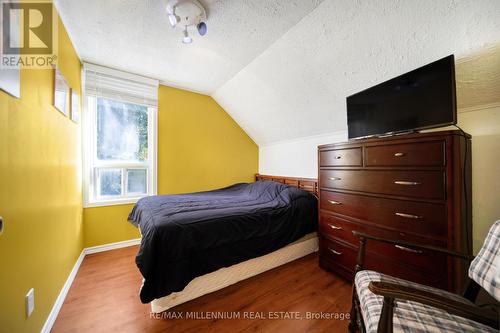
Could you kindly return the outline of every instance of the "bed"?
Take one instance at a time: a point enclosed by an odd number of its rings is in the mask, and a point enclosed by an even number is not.
[[[129,221],[140,228],[142,236],[141,245],[135,261],[144,278],[139,297],[143,303],[152,302],[152,312],[161,312],[176,305],[227,286],[317,250],[317,238],[315,234],[317,226],[317,184],[316,180],[256,175],[257,182],[237,184],[219,190],[177,195],[152,196],[139,200],[129,215]]]

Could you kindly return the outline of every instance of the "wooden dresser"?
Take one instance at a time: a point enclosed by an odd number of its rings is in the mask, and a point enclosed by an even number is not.
[[[359,241],[351,232],[355,230],[376,236],[399,240],[403,240],[441,247],[468,254],[472,254],[471,221],[471,137],[457,130],[415,134],[353,141],[320,146],[318,152],[320,203],[320,267],[333,271],[349,280],[353,278]],[[467,264],[438,254],[419,251],[413,249],[376,242],[368,242],[365,263],[366,268],[452,291],[459,291],[463,286]]]

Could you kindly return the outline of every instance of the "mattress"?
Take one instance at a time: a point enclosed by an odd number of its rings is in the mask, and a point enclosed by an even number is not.
[[[187,285],[184,290],[180,292],[176,292],[162,298],[156,299],[151,302],[151,311],[154,313],[160,313],[180,304],[184,303],[199,297],[219,290],[251,277],[272,269],[317,251],[318,249],[318,239],[315,231],[282,248],[271,253],[239,263],[229,267],[222,268],[216,271],[196,278]]]

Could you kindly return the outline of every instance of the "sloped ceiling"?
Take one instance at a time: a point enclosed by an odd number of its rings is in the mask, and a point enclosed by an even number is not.
[[[214,97],[251,136],[261,145],[283,140],[332,132],[346,129],[346,97],[373,85],[453,53],[458,58],[489,43],[500,42],[500,1],[437,1],[433,0],[405,1],[331,1],[327,0],[285,34],[238,74],[215,92]]]
[[[55,3],[78,53],[82,60],[156,78],[170,85],[210,95],[247,65],[300,20],[320,4],[323,0],[201,0],[208,12],[208,34],[201,38],[195,31],[191,35],[195,41],[188,46],[181,43],[181,31],[171,29],[166,12],[166,0],[55,0]]]
[[[207,37],[197,38],[192,45],[181,45],[178,32],[169,28],[162,0],[135,1],[131,0],[62,0],[55,2],[79,54],[83,60],[158,78],[171,85],[210,94],[260,146],[274,142],[344,130],[346,126],[345,97],[380,82],[453,53],[458,59],[500,42],[500,0],[458,0],[454,1],[418,0],[354,1],[350,0],[298,1],[235,0],[203,1],[209,12]]]

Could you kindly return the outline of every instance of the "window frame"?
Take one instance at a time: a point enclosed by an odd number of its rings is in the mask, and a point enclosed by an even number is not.
[[[144,104],[100,96],[90,95],[84,95],[83,101],[84,105],[84,111],[82,116],[83,158],[83,194],[84,192],[83,205],[84,208],[131,204],[135,203],[141,198],[157,194],[157,107]],[[101,161],[97,159],[97,98],[102,98],[127,103],[146,106],[148,110],[148,159],[144,162]],[[122,181],[121,183],[123,195],[117,196],[100,196],[98,192],[98,169],[122,169]],[[135,194],[127,195],[127,170],[131,169],[146,169],[146,193],[139,195]]]

